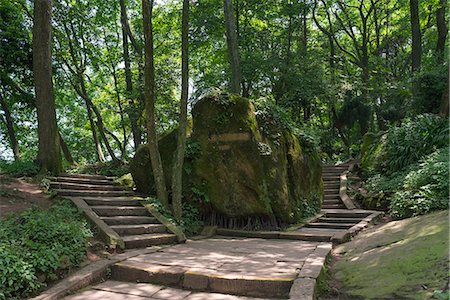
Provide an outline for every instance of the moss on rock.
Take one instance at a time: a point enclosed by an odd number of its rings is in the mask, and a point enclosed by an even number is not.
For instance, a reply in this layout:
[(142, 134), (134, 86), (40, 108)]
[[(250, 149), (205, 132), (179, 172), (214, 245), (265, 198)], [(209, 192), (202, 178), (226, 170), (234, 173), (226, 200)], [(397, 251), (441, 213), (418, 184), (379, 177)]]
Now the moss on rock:
[[(261, 119), (255, 112), (254, 106), (248, 99), (233, 95), (215, 94), (200, 99), (193, 108), (193, 131), (189, 141), (198, 150), (195, 155), (187, 155), (185, 165), (184, 196), (199, 206), (203, 216), (212, 224), (219, 224), (218, 218), (232, 220), (231, 224), (235, 226), (244, 226), (247, 221), (256, 220), (276, 225), (298, 222), (302, 218), (313, 213), (320, 207), (323, 194), (323, 188), (321, 176), (321, 163), (315, 150), (306, 149), (293, 131), (278, 124), (275, 120)], [(131, 164), (131, 171), (138, 190), (145, 193), (154, 191), (148, 147), (140, 146)], [(169, 188), (170, 178), (171, 162), (176, 143), (175, 134), (169, 133), (160, 140), (160, 149)]]

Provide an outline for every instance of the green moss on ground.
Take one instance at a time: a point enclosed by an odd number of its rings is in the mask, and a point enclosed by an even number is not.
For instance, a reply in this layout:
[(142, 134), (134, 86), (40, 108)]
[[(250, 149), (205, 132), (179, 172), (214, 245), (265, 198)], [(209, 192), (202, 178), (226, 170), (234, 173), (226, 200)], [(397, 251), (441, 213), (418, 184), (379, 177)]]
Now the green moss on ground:
[(336, 248), (336, 253), (343, 256), (336, 263), (334, 267), (334, 277), (340, 284), (339, 293), (344, 294), (352, 298), (361, 297), (365, 299), (430, 299), (434, 291), (444, 289), (448, 283), (448, 262), (449, 236), (448, 211), (441, 211), (424, 216), (389, 223), (382, 226), (373, 228), (361, 234), (354, 240)]

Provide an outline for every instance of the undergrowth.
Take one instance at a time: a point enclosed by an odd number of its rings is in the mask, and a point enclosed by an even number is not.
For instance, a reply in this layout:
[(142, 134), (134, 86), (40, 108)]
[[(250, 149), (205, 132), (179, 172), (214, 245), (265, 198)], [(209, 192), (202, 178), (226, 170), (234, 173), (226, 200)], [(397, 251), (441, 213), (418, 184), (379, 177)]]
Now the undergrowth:
[(153, 197), (149, 197), (144, 200), (144, 203), (151, 204), (156, 207), (161, 214), (165, 216), (168, 220), (182, 228), (185, 233), (189, 236), (197, 234), (201, 229), (204, 225), (200, 218), (200, 214), (198, 208), (189, 203), (184, 202), (182, 206), (182, 220), (178, 221), (166, 207), (161, 203), (159, 199)]
[(0, 160), (0, 173), (5, 173), (15, 177), (19, 177), (26, 176), (31, 177), (37, 175), (39, 172), (39, 167), (34, 162), (30, 161), (4, 161)]
[(367, 152), (362, 158), (363, 166), (370, 176), (365, 186), (372, 195), (382, 195), (380, 196), (372, 196), (387, 204), (380, 204), (380, 207), (388, 207), (390, 215), (399, 219), (428, 213), (436, 210), (447, 209), (449, 205), (449, 161), (448, 134), (449, 130), (448, 121), (444, 118), (428, 114), (419, 116), (413, 120), (407, 120), (402, 126), (390, 128), (386, 134), (379, 140), (375, 140), (372, 145), (366, 145)]
[(19, 215), (11, 215), (0, 221), (0, 299), (18, 299), (33, 295), (48, 283), (57, 279), (59, 275), (64, 271), (79, 265), (85, 258), (87, 238), (92, 236), (92, 232), (78, 210), (69, 202), (69, 201), (60, 200), (48, 210), (35, 208), (27, 210)]

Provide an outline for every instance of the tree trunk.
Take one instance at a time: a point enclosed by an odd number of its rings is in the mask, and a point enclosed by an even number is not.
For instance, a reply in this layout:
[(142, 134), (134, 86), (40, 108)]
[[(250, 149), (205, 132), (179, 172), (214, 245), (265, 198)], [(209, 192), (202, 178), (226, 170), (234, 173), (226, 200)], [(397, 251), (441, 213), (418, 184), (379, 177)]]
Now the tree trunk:
[(238, 44), (236, 32), (236, 26), (233, 9), (233, 5), (232, 0), (224, 0), (224, 11), (226, 30), (226, 34), (229, 60), (231, 69), (231, 73), (230, 88), (232, 93), (239, 94), (241, 93), (241, 77), (240, 62), (238, 48)]
[(5, 115), (5, 119), (4, 121), (7, 128), (9, 140), (10, 140), (11, 146), (13, 152), (14, 160), (19, 162), (20, 158), (20, 153), (19, 146), (13, 122), (10, 111), (6, 102), (3, 97), (2, 93), (0, 91), (0, 105)]
[(86, 99), (84, 99), (86, 105), (88, 117), (94, 142), (96, 148), (96, 152), (98, 161), (103, 162), (105, 161), (105, 159), (100, 141), (97, 134), (96, 127), (93, 117), (92, 113), (92, 109), (89, 103)]
[(156, 129), (155, 112), (155, 97), (154, 62), (153, 53), (154, 49), (153, 44), (153, 31), (152, 20), (153, 0), (142, 0), (143, 23), (145, 47), (144, 53), (145, 55), (144, 82), (144, 93), (146, 110), (148, 143), (150, 152), (150, 158), (153, 172), (157, 195), (157, 198), (161, 201), (164, 206), (168, 207), (168, 199), (164, 173), (162, 162), (158, 146), (158, 141)]
[[(80, 89), (76, 89), (80, 97), (81, 97), (85, 100), (89, 107), (94, 113), (96, 115), (97, 121), (94, 125), (97, 125), (100, 135), (101, 138), (105, 144), (105, 145), (110, 156), (113, 161), (119, 161), (115, 155), (113, 150), (106, 136), (105, 131), (103, 120), (99, 110), (97, 108), (92, 101), (87, 92), (84, 82), (84, 78), (83, 74), (78, 75), (79, 79)], [(92, 127), (93, 123), (92, 121), (91, 125)], [(103, 156), (103, 160), (105, 160), (104, 158)], [(91, 117), (92, 119), (92, 114)]]
[(52, 16), (52, 0), (34, 0), (33, 42), (33, 67), (36, 101), (38, 125), (38, 134), (39, 140), (38, 155), (37, 159), (41, 169), (41, 173), (45, 173), (50, 172), (54, 175), (58, 175), (62, 170), (62, 163), (59, 138), (56, 117), (52, 78), (52, 59), (51, 55), (52, 43), (52, 30), (51, 26)]
[(172, 173), (172, 200), (174, 216), (177, 220), (181, 220), (182, 216), (182, 180), (184, 155), (186, 140), (187, 114), (188, 90), (189, 85), (188, 46), (189, 18), (189, 0), (183, 0), (182, 21), (182, 81), (180, 105), (180, 114), (179, 125), (177, 135), (177, 146), (174, 159)]
[[(118, 105), (121, 122), (122, 132), (123, 136), (123, 140), (122, 143), (118, 143), (121, 153), (121, 158), (122, 160), (126, 159), (127, 132), (126, 131), (124, 116), (124, 112), (122, 107), (122, 103), (120, 95), (117, 77), (114, 64), (111, 65), (112, 68), (112, 72), (114, 85), (116, 91), (117, 101), (117, 105)], [(119, 141), (118, 138), (117, 141)]]
[(141, 130), (138, 124), (139, 117), (134, 108), (135, 104), (133, 98), (133, 90), (132, 75), (130, 59), (129, 50), (129, 45), (128, 40), (130, 34), (127, 33), (129, 29), (128, 20), (125, 4), (124, 0), (120, 0), (121, 14), (122, 35), (123, 47), (123, 55), (125, 67), (125, 76), (127, 97), (130, 105), (131, 109), (128, 109), (128, 113), (130, 120), (131, 129), (133, 136), (134, 147), (135, 151), (142, 142), (142, 137)]
[(307, 51), (307, 12), (306, 1), (305, 1), (303, 2), (304, 6), (302, 13), (302, 23), (303, 27), (302, 32), (302, 49), (305, 54)]
[(420, 26), (419, 13), (418, 0), (410, 0), (409, 5), (410, 3), (410, 19), (411, 25), (412, 47), (412, 71), (415, 72), (419, 71), (421, 66), (422, 47), (421, 42), (421, 33)]
[(61, 149), (63, 153), (65, 160), (71, 164), (72, 165), (74, 164), (74, 160), (71, 153), (69, 148), (62, 136), (59, 130), (58, 133), (60, 141)]
[(172, 199), (174, 216), (177, 220), (181, 220), (182, 216), (182, 180), (184, 156), (186, 140), (187, 114), (188, 93), (189, 83), (188, 37), (189, 29), (189, 0), (183, 0), (182, 21), (182, 86), (180, 104), (180, 117), (177, 138), (177, 147), (174, 160), (172, 174)]
[(436, 12), (436, 18), (438, 34), (438, 38), (436, 48), (437, 56), (437, 60), (439, 64), (443, 63), (444, 61), (445, 44), (448, 30), (445, 19), (445, 9), (447, 4), (447, 0), (440, 0), (439, 5), (439, 7)]

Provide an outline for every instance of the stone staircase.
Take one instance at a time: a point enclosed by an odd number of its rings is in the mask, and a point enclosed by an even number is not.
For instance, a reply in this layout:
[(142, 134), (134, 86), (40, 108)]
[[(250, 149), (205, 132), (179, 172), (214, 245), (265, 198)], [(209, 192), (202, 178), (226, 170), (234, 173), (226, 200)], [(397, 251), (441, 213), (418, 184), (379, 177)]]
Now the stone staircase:
[(333, 166), (327, 166), (323, 167), (322, 176), (324, 184), (324, 200), (320, 214), (296, 231), (304, 239), (309, 239), (315, 241), (330, 241), (334, 243), (341, 243), (346, 241), (352, 236), (362, 229), (366, 227), (377, 218), (381, 216), (382, 212), (358, 209), (348, 209), (342, 200), (340, 194), (340, 175), (349, 169), (349, 163)]
[(50, 177), (50, 188), (55, 191), (58, 195), (71, 199), (87, 216), (97, 226), (100, 231), (104, 231), (104, 235), (115, 236), (120, 242), (125, 249), (138, 248), (146, 247), (165, 244), (169, 244), (177, 242), (177, 236), (169, 232), (168, 228), (164, 225), (143, 206), (141, 202), (142, 198), (134, 197), (134, 192), (125, 190), (120, 186), (113, 182), (113, 178), (99, 175), (71, 174), (62, 174), (60, 177)]
[(323, 167), (322, 174), (323, 181), (324, 185), (324, 199), (322, 207), (324, 209), (346, 209), (346, 207), (342, 201), (339, 194), (340, 186), (340, 176), (343, 172), (347, 170), (349, 166), (348, 164), (343, 164), (336, 166), (327, 166)]

